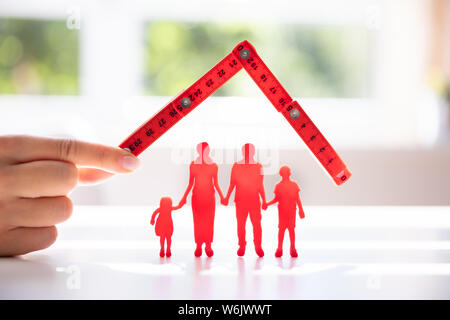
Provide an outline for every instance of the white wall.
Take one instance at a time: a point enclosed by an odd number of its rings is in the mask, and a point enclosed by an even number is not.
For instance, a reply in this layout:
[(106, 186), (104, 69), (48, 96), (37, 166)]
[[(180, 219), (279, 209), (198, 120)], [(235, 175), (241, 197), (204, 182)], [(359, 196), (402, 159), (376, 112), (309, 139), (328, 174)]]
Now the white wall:
[[(309, 205), (450, 205), (450, 171), (448, 167), (450, 160), (450, 150), (429, 149), (431, 150), (414, 150), (394, 151), (390, 150), (362, 151), (339, 150), (342, 157), (353, 174), (350, 180), (337, 188), (311, 155), (305, 150), (296, 151), (280, 150), (279, 155), (279, 164), (291, 166), (293, 180), (299, 181), (303, 203)], [(177, 202), (182, 195), (188, 182), (188, 164), (174, 164), (172, 160), (172, 149), (150, 149), (144, 153), (142, 167), (134, 174), (118, 176), (101, 185), (88, 187), (81, 187), (72, 193), (72, 197), (76, 204), (101, 204), (138, 205), (157, 204), (161, 196), (170, 196)], [(231, 164), (220, 165), (219, 178), (220, 187), (224, 190), (228, 187)], [(271, 199), (274, 186), (279, 179), (279, 175), (274, 174), (265, 176), (266, 196)]]

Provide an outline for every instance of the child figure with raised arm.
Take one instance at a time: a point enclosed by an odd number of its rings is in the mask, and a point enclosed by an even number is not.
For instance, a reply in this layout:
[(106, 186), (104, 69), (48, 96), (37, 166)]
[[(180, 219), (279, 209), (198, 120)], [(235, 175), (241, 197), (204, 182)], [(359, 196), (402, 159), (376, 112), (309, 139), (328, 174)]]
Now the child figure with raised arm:
[[(160, 207), (154, 211), (152, 215), (150, 224), (155, 225), (155, 229), (156, 235), (160, 237), (160, 243), (161, 247), (160, 252), (160, 257), (171, 257), (171, 239), (173, 232), (173, 223), (171, 215), (173, 210), (181, 209), (182, 205), (179, 205), (175, 207), (172, 207), (172, 199), (169, 197), (163, 197), (160, 201)], [(167, 243), (167, 247), (166, 251), (164, 250), (165, 242)], [(155, 217), (159, 214), (158, 218), (156, 221), (156, 226), (155, 223)]]
[(302, 220), (304, 218), (304, 214), (299, 195), (300, 189), (296, 182), (290, 180), (291, 171), (289, 167), (284, 166), (280, 168), (279, 174), (283, 178), (275, 187), (274, 191), (275, 197), (265, 205), (263, 205), (263, 209), (266, 210), (268, 206), (278, 202), (279, 229), (278, 236), (278, 247), (275, 253), (275, 257), (281, 257), (283, 254), (283, 241), (286, 228), (289, 232), (290, 240), (290, 253), (292, 257), (296, 258), (298, 255), (295, 245), (295, 233), (296, 211), (297, 205), (299, 209), (299, 215)]

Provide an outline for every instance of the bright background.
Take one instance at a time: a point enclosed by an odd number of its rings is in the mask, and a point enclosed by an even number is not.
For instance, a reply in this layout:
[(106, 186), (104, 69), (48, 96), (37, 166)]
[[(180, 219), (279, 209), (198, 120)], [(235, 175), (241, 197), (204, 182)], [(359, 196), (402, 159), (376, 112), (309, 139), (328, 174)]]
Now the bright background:
[(277, 170), (283, 163), (291, 166), (294, 178), (301, 185), (303, 203), (311, 205), (450, 205), (450, 115), (450, 0), (343, 1), (219, 1), (124, 1), (0, 0), (0, 134), (31, 134), (75, 138), (117, 145), (177, 93), (192, 83), (224, 56), (241, 40), (249, 40), (284, 86), (301, 104), (347, 163), (354, 176), (342, 187), (336, 187), (310, 155), (301, 141), (243, 71), (142, 155), (143, 167), (136, 173), (115, 178), (102, 185), (79, 188), (71, 194), (76, 204), (156, 205), (164, 194), (179, 200), (187, 182), (187, 165), (194, 155), (192, 150), (197, 143), (204, 140), (210, 143), (214, 157), (221, 167), (219, 178), (222, 189), (227, 189), (231, 164), (239, 155), (240, 146), (246, 142), (253, 142), (266, 169), (266, 192), (269, 196), (278, 178)]

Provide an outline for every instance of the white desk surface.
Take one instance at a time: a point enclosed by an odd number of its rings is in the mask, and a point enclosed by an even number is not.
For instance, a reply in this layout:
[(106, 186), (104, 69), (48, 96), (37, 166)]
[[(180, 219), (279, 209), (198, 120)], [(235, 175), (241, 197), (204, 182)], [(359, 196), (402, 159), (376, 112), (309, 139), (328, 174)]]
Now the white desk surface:
[[(297, 246), (300, 258), (292, 259), (286, 255), (281, 259), (273, 257), (276, 240), (277, 214), (275, 206), (263, 213), (263, 246), (267, 255), (259, 260), (252, 249), (250, 221), (247, 225), (247, 255), (243, 258), (236, 257), (237, 241), (234, 207), (218, 207), (216, 213), (214, 251), (214, 258), (193, 258), (194, 247), (191, 209), (188, 205), (173, 214), (175, 229), (173, 240), (172, 259), (159, 259), (159, 242), (149, 222), (153, 207), (76, 207), (71, 220), (59, 226), (59, 238), (53, 246), (45, 250), (20, 257), (0, 259), (0, 299), (7, 299), (267, 299), (355, 298), (360, 299), (425, 298), (450, 298), (450, 207), (305, 207), (306, 219), (297, 221)], [(289, 252), (286, 233), (285, 254)]]

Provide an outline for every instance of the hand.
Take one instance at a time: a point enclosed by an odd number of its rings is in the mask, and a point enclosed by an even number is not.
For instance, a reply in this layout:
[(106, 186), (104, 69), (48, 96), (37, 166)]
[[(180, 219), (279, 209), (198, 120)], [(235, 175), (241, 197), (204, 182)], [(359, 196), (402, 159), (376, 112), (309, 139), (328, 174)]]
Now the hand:
[(265, 210), (267, 210), (268, 206), (266, 202), (265, 201), (262, 205), (262, 209)]
[[(117, 173), (129, 172), (137, 168), (140, 161), (130, 153), (121, 149), (67, 139), (55, 139), (26, 136), (0, 136), (0, 256), (7, 256), (18, 255), (46, 248), (56, 240), (57, 232), (55, 225), (68, 219), (72, 212), (72, 202), (66, 195), (79, 183), (91, 183), (98, 182)], [(78, 165), (93, 168), (77, 168)]]
[(153, 218), (150, 222), (151, 225), (154, 225), (155, 224), (155, 220)]

